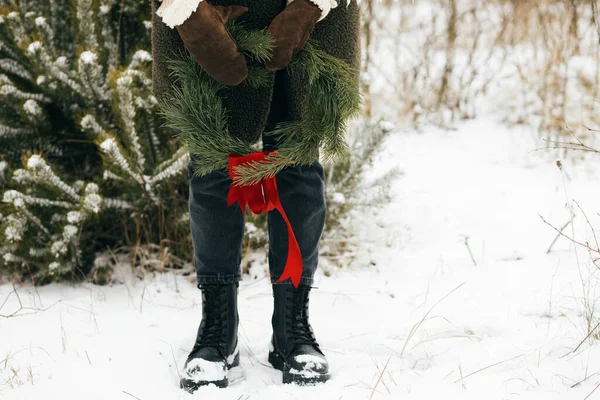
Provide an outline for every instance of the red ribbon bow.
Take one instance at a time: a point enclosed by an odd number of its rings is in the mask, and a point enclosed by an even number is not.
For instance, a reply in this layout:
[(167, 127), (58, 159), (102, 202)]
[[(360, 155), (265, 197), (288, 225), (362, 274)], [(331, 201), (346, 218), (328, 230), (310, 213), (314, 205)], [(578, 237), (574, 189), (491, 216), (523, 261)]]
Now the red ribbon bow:
[[(239, 186), (232, 184), (229, 190), (228, 197), (228, 205), (230, 206), (237, 202), (244, 213), (247, 205), (254, 214), (261, 214), (274, 210), (278, 210), (287, 225), (288, 233), (288, 256), (283, 273), (277, 282), (279, 283), (291, 278), (293, 285), (297, 288), (300, 282), (302, 274), (302, 258), (299, 246), (287, 216), (280, 201), (279, 194), (275, 177), (271, 178), (265, 178), (256, 184), (245, 186)], [(234, 181), (237, 176), (236, 167), (245, 164), (264, 161), (266, 157), (270, 152), (256, 152), (244, 156), (230, 155), (228, 159), (229, 163), (229, 170), (230, 178)]]

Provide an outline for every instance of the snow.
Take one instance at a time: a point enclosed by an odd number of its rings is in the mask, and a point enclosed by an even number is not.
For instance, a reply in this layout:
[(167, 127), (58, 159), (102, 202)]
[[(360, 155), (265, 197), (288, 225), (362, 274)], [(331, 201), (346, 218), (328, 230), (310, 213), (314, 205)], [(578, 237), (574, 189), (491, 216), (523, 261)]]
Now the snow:
[(77, 235), (78, 231), (77, 227), (73, 225), (66, 225), (64, 228), (63, 234), (63, 238), (66, 242), (70, 240)]
[(38, 116), (40, 115), (42, 111), (40, 107), (36, 101), (32, 99), (28, 99), (23, 105), (23, 109), (29, 114), (33, 116)]
[(239, 353), (239, 341), (233, 353), (227, 357), (227, 363), (230, 365), (234, 363), (235, 359)]
[(43, 158), (39, 155), (35, 154), (30, 157), (27, 162), (27, 168), (29, 169), (36, 170), (34, 169), (42, 168), (46, 166), (46, 163)]
[(300, 375), (305, 378), (313, 378), (319, 376), (319, 373), (310, 368), (309, 369), (306, 365), (302, 370), (298, 370), (291, 367), (289, 371), (291, 373), (289, 374)]
[(76, 224), (82, 221), (83, 217), (82, 213), (78, 211), (69, 211), (67, 214), (67, 218), (68, 222), (72, 224)]
[(92, 212), (96, 214), (100, 211), (102, 203), (102, 198), (100, 195), (93, 193), (89, 194), (87, 194), (84, 199), (84, 203), (85, 209)]
[(192, 359), (188, 364), (184, 372), (183, 377), (194, 382), (206, 381), (209, 382), (214, 382), (224, 380), (227, 374), (225, 362), (212, 362), (200, 359)]
[(323, 368), (324, 362), (323, 358), (317, 356), (311, 355), (302, 355), (294, 357), (296, 361), (300, 363), (304, 363), (302, 370), (297, 370), (291, 367), (289, 371), (292, 374), (301, 375), (306, 378), (316, 377), (321, 374), (317, 371)]
[(100, 146), (103, 150), (107, 152), (114, 151), (117, 147), (115, 140), (112, 138), (110, 138), (103, 141)]
[(43, 47), (41, 42), (37, 41), (34, 41), (29, 45), (27, 49), (28, 53), (33, 55)]
[(64, 68), (68, 67), (69, 61), (68, 63), (68, 59), (64, 56), (60, 56), (55, 60), (54, 64), (58, 67), (60, 68)]
[(60, 257), (60, 255), (65, 255), (68, 249), (64, 241), (60, 240), (53, 243), (52, 242), (51, 249), (51, 253), (54, 254), (56, 258)]
[(336, 203), (342, 204), (346, 203), (346, 200), (344, 194), (339, 192), (337, 192), (332, 195), (332, 201)]
[(46, 19), (47, 18), (41, 17), (37, 17), (36, 16), (35, 21), (36, 26), (41, 27), (47, 24)]
[(95, 194), (99, 192), (99, 187), (97, 184), (93, 183), (89, 183), (85, 188), (85, 193), (88, 194)]
[(81, 53), (79, 60), (82, 63), (86, 65), (90, 65), (98, 63), (97, 62), (97, 54), (91, 51), (85, 51)]
[(8, 225), (5, 229), (5, 238), (10, 242), (16, 242), (21, 240), (22, 238), (21, 234), (22, 232), (18, 230), (16, 226), (12, 225)]
[(6, 203), (12, 203), (17, 199), (23, 196), (22, 195), (22, 194), (15, 190), (8, 190), (4, 192), (3, 197), (3, 202)]
[[(106, 399), (110, 398), (169, 399), (270, 399), (291, 398), (356, 399), (459, 400), (504, 399), (583, 400), (599, 384), (600, 343), (583, 340), (587, 334), (585, 299), (592, 305), (599, 288), (589, 256), (562, 238), (545, 254), (557, 233), (539, 218), (560, 227), (570, 219), (567, 203), (577, 215), (566, 232), (585, 242), (593, 240), (576, 202), (596, 224), (598, 189), (596, 165), (569, 158), (562, 160), (562, 171), (557, 168), (553, 151), (532, 151), (544, 146), (537, 133), (521, 127), (508, 129), (489, 117), (460, 123), (453, 132), (432, 128), (391, 134), (372, 171), (374, 177), (394, 166), (403, 172), (394, 184), (393, 203), (354, 221), (364, 247), (352, 267), (333, 271), (330, 278), (319, 272), (311, 298), (311, 322), (331, 367), (332, 380), (316, 387), (282, 386), (281, 375), (266, 362), (271, 332), (272, 295), (267, 276), (245, 277), (240, 286), (240, 325), (241, 365), (245, 375), (224, 391), (212, 386), (201, 388), (193, 397), (179, 389), (178, 381), (201, 319), (201, 295), (191, 278), (168, 273), (138, 279), (126, 267), (116, 268), (114, 286), (56, 284), (42, 287), (18, 286), (22, 310), (10, 284), (0, 285), (0, 315), (17, 312), (18, 317), (0, 318), (0, 392), (4, 399)], [(253, 276), (261, 265), (253, 265)]]
[(133, 84), (133, 79), (131, 76), (127, 75), (126, 76), (122, 76), (117, 79), (117, 84), (118, 86), (127, 87)]
[(295, 356), (295, 360), (300, 363), (304, 363), (311, 364), (311, 368), (317, 367), (321, 367), (324, 363), (324, 361), (322, 357), (311, 355), (298, 355), (300, 356)]
[(152, 60), (152, 54), (147, 51), (143, 50), (140, 50), (136, 51), (133, 57), (133, 61), (137, 63), (151, 62)]

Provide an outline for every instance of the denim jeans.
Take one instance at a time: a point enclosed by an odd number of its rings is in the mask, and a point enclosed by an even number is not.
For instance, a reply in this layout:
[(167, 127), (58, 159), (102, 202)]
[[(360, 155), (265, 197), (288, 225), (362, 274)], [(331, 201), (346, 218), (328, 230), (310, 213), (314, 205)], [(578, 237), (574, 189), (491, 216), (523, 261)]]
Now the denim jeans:
[[(202, 177), (194, 176), (190, 161), (190, 196), (189, 200), (191, 231), (194, 249), (194, 261), (198, 284), (226, 284), (238, 282), (240, 278), (240, 268), (245, 217), (237, 203), (231, 206), (227, 206), (227, 197), (231, 182), (227, 172), (217, 171)], [(290, 222), (300, 248), (303, 260), (303, 271), (301, 284), (312, 285), (318, 262), (319, 242), (323, 230), (326, 211), (324, 193), (324, 175), (322, 165), (316, 160), (312, 165), (286, 167), (276, 177), (281, 202)], [(276, 282), (283, 272), (288, 254), (288, 239), (287, 226), (278, 211), (274, 210), (268, 213), (268, 228), (269, 246), (268, 259), (272, 284)], [(276, 123), (283, 121), (286, 117), (286, 110), (282, 102), (277, 100), (278, 82), (282, 82), (278, 74), (271, 109), (265, 130), (272, 130)], [(271, 150), (275, 148), (272, 137), (263, 136), (264, 149)], [(285, 283), (292, 284), (289, 278)]]

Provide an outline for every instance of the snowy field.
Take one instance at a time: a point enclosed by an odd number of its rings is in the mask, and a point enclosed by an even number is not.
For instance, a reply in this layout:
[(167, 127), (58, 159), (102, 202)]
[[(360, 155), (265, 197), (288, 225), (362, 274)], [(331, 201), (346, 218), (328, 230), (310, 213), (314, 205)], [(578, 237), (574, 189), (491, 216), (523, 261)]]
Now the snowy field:
[(598, 222), (600, 189), (594, 164), (564, 160), (562, 173), (557, 167), (552, 151), (531, 151), (544, 145), (528, 128), (508, 129), (492, 120), (480, 119), (460, 124), (455, 131), (396, 132), (389, 139), (372, 174), (396, 167), (402, 172), (394, 185), (394, 201), (385, 209), (356, 221), (365, 247), (353, 266), (328, 277), (319, 274), (311, 305), (313, 327), (332, 365), (333, 379), (317, 388), (282, 385), (281, 374), (266, 363), (272, 300), (267, 278), (244, 279), (240, 291), (242, 366), (229, 389), (203, 388), (192, 396), (178, 389), (178, 375), (193, 342), (200, 317), (200, 291), (185, 278), (167, 274), (140, 281), (121, 271), (122, 284), (110, 287), (55, 285), (37, 288), (20, 287), (16, 296), (11, 285), (0, 286), (0, 314), (14, 316), (0, 319), (0, 397), (7, 400), (26, 399), (225, 399), (229, 400), (308, 399), (474, 399), (478, 400), (511, 399), (599, 399), (600, 345), (584, 339), (588, 334), (584, 301), (597, 299), (589, 255), (561, 237), (546, 254), (556, 234), (540, 217), (561, 228), (569, 219), (569, 205), (577, 215), (565, 232), (587, 241), (585, 219), (573, 199), (585, 210), (593, 225)]

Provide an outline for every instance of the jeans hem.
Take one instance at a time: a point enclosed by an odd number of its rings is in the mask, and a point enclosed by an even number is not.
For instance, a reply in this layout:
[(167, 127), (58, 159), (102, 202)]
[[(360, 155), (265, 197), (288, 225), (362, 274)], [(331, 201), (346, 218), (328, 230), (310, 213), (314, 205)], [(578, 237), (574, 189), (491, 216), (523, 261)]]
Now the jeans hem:
[[(308, 286), (312, 286), (315, 280), (311, 277), (301, 277), (300, 284), (301, 285)], [(283, 282), (277, 283), (276, 283), (279, 279), (281, 277), (271, 277), (271, 284), (275, 285), (275, 284), (279, 285), (286, 284), (291, 285), (293, 284), (291, 279), (288, 279)]]
[(212, 284), (221, 285), (225, 285), (237, 283), (240, 281), (241, 277), (240, 275), (224, 274), (219, 274), (215, 275), (197, 275), (197, 280), (198, 286), (203, 285), (208, 285)]

